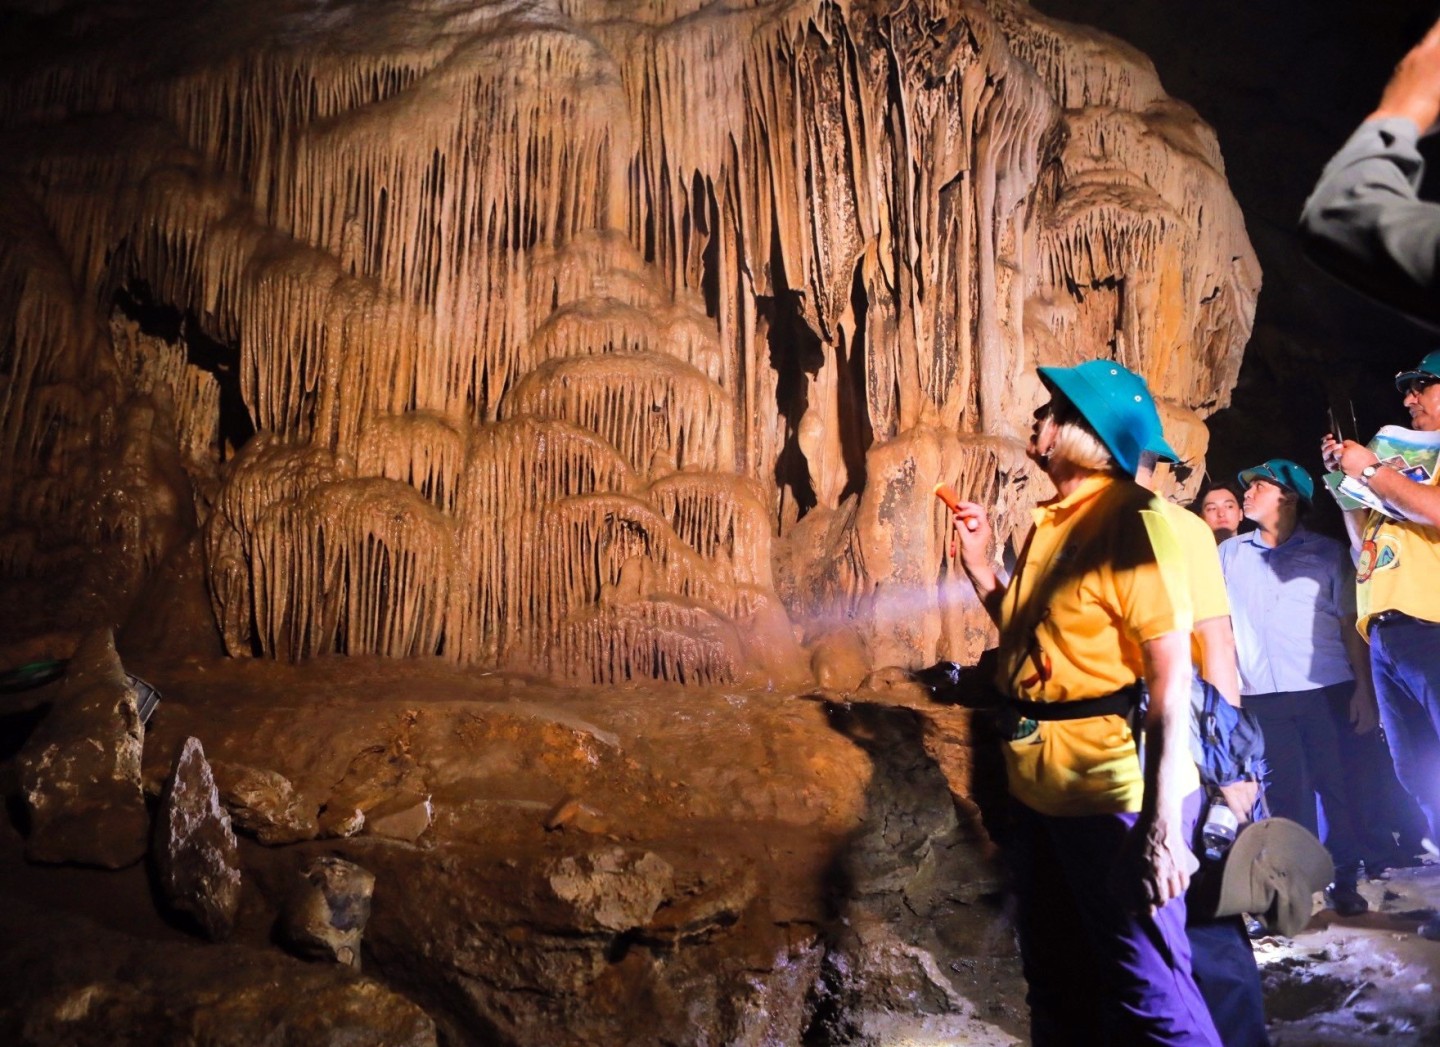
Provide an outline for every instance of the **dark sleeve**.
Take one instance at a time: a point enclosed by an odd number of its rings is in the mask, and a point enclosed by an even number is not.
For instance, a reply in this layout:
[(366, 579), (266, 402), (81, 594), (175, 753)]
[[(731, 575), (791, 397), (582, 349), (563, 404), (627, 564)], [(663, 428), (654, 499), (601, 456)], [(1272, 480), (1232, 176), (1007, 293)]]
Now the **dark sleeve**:
[(1440, 205), (1420, 200), (1417, 195), (1423, 171), (1423, 161), (1416, 148), (1417, 130), (1409, 119), (1391, 117), (1364, 122), (1326, 166), (1301, 215), (1300, 230), (1303, 246), (1313, 260), (1346, 282), (1387, 304), (1440, 326)]

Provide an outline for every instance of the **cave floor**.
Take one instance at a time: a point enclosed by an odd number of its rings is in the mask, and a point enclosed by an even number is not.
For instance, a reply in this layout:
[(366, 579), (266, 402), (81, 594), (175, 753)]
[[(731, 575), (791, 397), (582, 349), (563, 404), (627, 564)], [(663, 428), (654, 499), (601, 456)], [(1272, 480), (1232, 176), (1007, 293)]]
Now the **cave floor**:
[[(711, 966), (722, 977), (734, 957), (753, 982), (776, 950), (802, 954), (795, 941), (835, 937), (837, 927), (893, 926), (897, 947), (858, 956), (892, 956), (924, 949), (959, 994), (956, 1014), (947, 1014), (944, 993), (906, 1012), (887, 1006), (887, 992), (914, 1001), (913, 976), (898, 965), (856, 991), (868, 1042), (887, 1044), (1014, 1043), (1024, 1028), (1021, 987), (993, 856), (965, 825), (917, 808), (947, 807), (939, 766), (952, 778), (970, 765), (965, 753), (943, 755), (945, 709), (894, 696), (695, 693), (661, 689), (569, 689), (519, 677), (461, 671), (441, 664), (329, 658), (300, 667), (193, 657), (126, 665), (164, 695), (146, 738), (144, 776), (153, 795), (184, 737), (200, 736), (211, 759), (274, 768), (318, 807), (344, 799), (364, 808), (391, 794), (422, 791), (433, 799), (433, 820), (417, 843), (362, 836), (269, 848), (242, 837), (242, 861), (249, 879), (233, 942), (269, 950), (276, 903), (270, 891), (296, 852), (345, 854), (386, 874), (413, 876), (423, 861), (436, 895), (467, 891), (469, 879), (447, 879), (441, 854), (474, 856), (477, 883), (495, 886), (505, 873), (603, 845), (663, 854), (690, 891), (692, 911), (735, 911), (693, 939), (697, 979)], [(1277, 1047), (1440, 1043), (1440, 944), (1418, 938), (1417, 922), (1440, 905), (1440, 863), (1361, 883), (1373, 911), (1343, 921), (1321, 910), (1301, 935), (1257, 941), (1272, 1037)], [(188, 930), (159, 914), (143, 865), (116, 872), (27, 864), (15, 822), (13, 760), (0, 766), (12, 816), (0, 829), (0, 897), (22, 900), (39, 911), (73, 913), (119, 934), (156, 942), (196, 942)], [(411, 927), (394, 918), (376, 930), (376, 974), (433, 1012), (434, 999), (401, 978), (409, 934), (436, 931), (438, 915), (413, 913)], [(443, 1042), (470, 1042), (461, 1008), (439, 1020)], [(1, 723), (29, 722), (15, 712), (38, 699), (11, 695)], [(491, 917), (476, 901), (464, 916), (477, 927)], [(742, 917), (759, 897), (765, 918)], [(602, 1036), (622, 1025), (595, 1026), (583, 1035)], [(520, 892), (502, 902), (521, 907), (528, 896)], [(758, 889), (736, 887), (746, 877), (758, 878)]]

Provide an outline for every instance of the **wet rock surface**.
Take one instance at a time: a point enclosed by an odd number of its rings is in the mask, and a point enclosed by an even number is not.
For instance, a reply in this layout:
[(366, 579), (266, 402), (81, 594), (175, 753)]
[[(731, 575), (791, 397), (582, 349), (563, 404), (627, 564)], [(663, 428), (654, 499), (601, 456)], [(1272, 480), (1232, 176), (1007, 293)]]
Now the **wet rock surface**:
[(28, 825), (27, 858), (43, 862), (69, 862), (117, 868), (137, 862), (146, 852), (149, 824), (141, 784), (141, 761), (144, 732), (135, 699), (108, 628), (86, 634), (67, 665), (64, 679), (54, 686), (54, 702), (26, 742), (18, 760), (21, 796)]

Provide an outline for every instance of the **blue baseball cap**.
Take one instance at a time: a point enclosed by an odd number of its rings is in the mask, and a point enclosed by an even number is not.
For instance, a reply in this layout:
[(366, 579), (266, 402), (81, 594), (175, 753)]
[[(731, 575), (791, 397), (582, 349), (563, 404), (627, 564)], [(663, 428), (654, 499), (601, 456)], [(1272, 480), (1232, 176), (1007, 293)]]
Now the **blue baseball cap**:
[(1395, 378), (1395, 385), (1398, 390), (1405, 391), (1405, 387), (1412, 381), (1418, 379), (1428, 379), (1440, 381), (1440, 348), (1427, 353), (1415, 368), (1398, 373)]
[(1126, 473), (1133, 476), (1139, 467), (1141, 454), (1146, 451), (1174, 462), (1180, 458), (1165, 440), (1154, 400), (1143, 379), (1116, 361), (1093, 360), (1071, 367), (1039, 367), (1039, 377), (1052, 392), (1058, 392), (1071, 402)]
[(1242, 487), (1247, 487), (1256, 479), (1266, 480), (1294, 493), (1307, 505), (1313, 504), (1314, 482), (1308, 471), (1295, 462), (1281, 458), (1274, 458), (1254, 467), (1242, 471), (1237, 475)]

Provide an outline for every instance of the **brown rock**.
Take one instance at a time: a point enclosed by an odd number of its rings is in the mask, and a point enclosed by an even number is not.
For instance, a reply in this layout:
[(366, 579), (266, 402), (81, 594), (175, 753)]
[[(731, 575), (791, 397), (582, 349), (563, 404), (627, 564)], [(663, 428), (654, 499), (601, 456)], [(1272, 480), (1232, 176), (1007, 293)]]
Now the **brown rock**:
[(204, 932), (212, 939), (224, 939), (232, 929), (240, 898), (241, 876), (238, 864), (238, 848), (228, 813), (221, 804), (213, 775), (198, 738), (186, 739), (165, 788), (157, 814), (154, 843), (155, 863), (162, 893), (173, 908), (194, 918)]
[(364, 830), (366, 834), (414, 842), (430, 827), (433, 809), (430, 796), (405, 791), (396, 794), (367, 811), (365, 817)]
[(571, 909), (577, 928), (585, 932), (599, 929), (620, 932), (646, 926), (674, 889), (674, 869), (663, 858), (651, 852), (636, 853), (617, 846), (557, 860), (548, 871), (547, 883), (554, 896)]
[(32, 862), (71, 862), (117, 868), (136, 862), (145, 854), (149, 824), (141, 784), (141, 757), (144, 734), (133, 691), (129, 686), (108, 628), (89, 633), (78, 645), (49, 715), (40, 723), (18, 758), (22, 795), (30, 823), (25, 854)]
[(306, 957), (331, 960), (358, 970), (361, 964), (361, 939), (370, 915), (375, 876), (356, 864), (332, 856), (322, 856), (312, 860), (300, 872), (299, 880), (285, 906), (281, 919), (281, 933), (284, 940), (298, 954)]
[(287, 844), (315, 838), (319, 831), (315, 809), (297, 795), (291, 782), (278, 772), (216, 760), (211, 764), (220, 797), (231, 817), (233, 826), (256, 837), (262, 843), (272, 845)]

